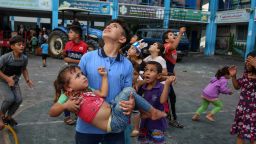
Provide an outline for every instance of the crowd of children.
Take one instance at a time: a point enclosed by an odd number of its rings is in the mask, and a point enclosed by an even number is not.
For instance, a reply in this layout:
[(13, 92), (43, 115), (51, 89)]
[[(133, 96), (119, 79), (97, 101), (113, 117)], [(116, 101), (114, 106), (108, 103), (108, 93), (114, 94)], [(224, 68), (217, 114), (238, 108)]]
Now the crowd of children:
[[(176, 108), (176, 95), (172, 85), (176, 80), (175, 72), (174, 68), (177, 60), (177, 48), (180, 40), (186, 28), (182, 27), (176, 37), (171, 30), (166, 31), (162, 36), (163, 44), (156, 42), (149, 46), (150, 55), (143, 59), (141, 56), (141, 49), (147, 46), (136, 34), (131, 41), (128, 26), (122, 20), (113, 20), (104, 28), (103, 35), (104, 44), (103, 48), (88, 52), (88, 45), (81, 40), (82, 32), (80, 27), (75, 25), (70, 27), (68, 36), (70, 41), (66, 45), (63, 54), (64, 60), (68, 65), (59, 71), (57, 78), (54, 82), (55, 91), (56, 91), (54, 103), (49, 112), (49, 116), (58, 116), (64, 112), (65, 116), (64, 122), (70, 125), (76, 123), (70, 116), (70, 112), (74, 112), (78, 117), (76, 127), (76, 134), (75, 139), (77, 144), (90, 143), (107, 143), (116, 144), (125, 143), (125, 139), (124, 132), (129, 124), (130, 120), (130, 116), (132, 112), (137, 113), (134, 119), (135, 123), (131, 136), (138, 136), (139, 143), (166, 143), (165, 134), (168, 124), (175, 127), (182, 128), (184, 126), (177, 121)], [(237, 70), (236, 66), (226, 66), (218, 70), (207, 86), (203, 89), (201, 94), (202, 102), (192, 118), (193, 121), (199, 121), (201, 114), (207, 110), (209, 104), (213, 104), (214, 108), (205, 117), (211, 122), (215, 121), (215, 115), (223, 108), (223, 104), (219, 97), (221, 93), (230, 95), (234, 93), (228, 86), (228, 80), (231, 79), (235, 89), (241, 89), (240, 98), (235, 114), (235, 118), (230, 130), (231, 134), (237, 134), (237, 144), (244, 144), (247, 139), (253, 144), (256, 142), (256, 52), (250, 52), (245, 63), (245, 69), (241, 78), (236, 78)], [(23, 39), (19, 36), (15, 36), (10, 40), (10, 44), (13, 51), (0, 57), (0, 91), (4, 98), (1, 106), (0, 115), (0, 129), (3, 129), (4, 122), (14, 125), (18, 124), (12, 117), (21, 104), (22, 100), (19, 84), (19, 78), (22, 73), (24, 78), (30, 88), (33, 84), (29, 77), (27, 69), (28, 57), (23, 54), (24, 48)], [(41, 42), (43, 67), (46, 67), (46, 59), (48, 55), (48, 50), (47, 37)], [(39, 43), (32, 36), (32, 48), (34, 43)]]

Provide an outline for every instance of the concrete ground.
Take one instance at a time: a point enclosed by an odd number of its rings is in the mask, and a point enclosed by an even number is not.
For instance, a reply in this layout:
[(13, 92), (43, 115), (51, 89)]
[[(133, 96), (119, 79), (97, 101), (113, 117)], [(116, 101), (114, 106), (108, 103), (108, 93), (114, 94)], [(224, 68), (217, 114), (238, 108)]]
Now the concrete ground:
[[(202, 89), (209, 81), (212, 76), (214, 76), (217, 69), (225, 65), (238, 65), (240, 75), (243, 70), (243, 62), (241, 59), (225, 56), (220, 56), (206, 57), (199, 54), (194, 54), (184, 58), (182, 62), (178, 63), (176, 67), (177, 78), (177, 82), (174, 86), (177, 97), (176, 108), (177, 106), (178, 120), (186, 126), (182, 129), (170, 127), (167, 131), (167, 144), (231, 144), (235, 143), (235, 137), (228, 133), (234, 117), (234, 111), (239, 99), (239, 91), (234, 91), (234, 95), (222, 95), (221, 98), (224, 103), (224, 107), (222, 111), (216, 115), (216, 122), (208, 122), (202, 114), (201, 122), (192, 122), (191, 117), (200, 104), (201, 100), (200, 95)], [(47, 60), (47, 67), (45, 68), (41, 66), (41, 57), (37, 56), (29, 56), (29, 63), (28, 68), (30, 77), (33, 81), (35, 86), (31, 89), (26, 86), (23, 78), (21, 79), (20, 84), (23, 95), (23, 103), (15, 115), (15, 118), (20, 124), (15, 128), (19, 138), (20, 144), (69, 144), (74, 143), (75, 126), (68, 126), (63, 123), (63, 116), (52, 118), (48, 116), (48, 111), (52, 103), (54, 94), (53, 81), (55, 79), (59, 69), (64, 63), (62, 60), (49, 58)], [(3, 132), (0, 132), (0, 144), (3, 139)], [(0, 103), (4, 97), (0, 96)], [(135, 138), (132, 143), (137, 143)]]

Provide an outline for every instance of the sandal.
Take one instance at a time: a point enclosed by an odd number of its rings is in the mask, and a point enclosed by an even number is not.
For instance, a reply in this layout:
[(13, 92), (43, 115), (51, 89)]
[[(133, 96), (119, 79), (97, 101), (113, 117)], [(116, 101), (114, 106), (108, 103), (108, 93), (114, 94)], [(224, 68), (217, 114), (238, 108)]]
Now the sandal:
[(6, 124), (11, 125), (9, 126), (14, 126), (18, 125), (17, 121), (12, 118), (8, 119), (9, 118), (3, 118), (3, 122)]
[(66, 117), (64, 120), (64, 122), (68, 125), (74, 125), (75, 123), (75, 121), (70, 117)]
[(192, 118), (193, 121), (199, 121), (200, 119), (200, 118), (199, 114), (195, 114)]
[(206, 115), (207, 120), (211, 121), (212, 122), (216, 121), (215, 120), (213, 114), (210, 113)]
[(173, 121), (169, 121), (169, 125), (177, 128), (183, 128), (184, 126), (177, 121), (175, 120), (171, 120)]

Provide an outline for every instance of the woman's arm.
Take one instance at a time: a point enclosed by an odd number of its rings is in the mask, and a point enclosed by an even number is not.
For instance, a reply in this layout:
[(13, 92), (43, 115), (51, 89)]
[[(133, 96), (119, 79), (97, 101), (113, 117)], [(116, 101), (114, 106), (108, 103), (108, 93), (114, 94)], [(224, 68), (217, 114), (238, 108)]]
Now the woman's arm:
[(233, 76), (232, 79), (233, 86), (236, 90), (240, 89), (240, 87), (237, 79), (236, 76)]
[(240, 87), (238, 81), (236, 77), (237, 71), (237, 67), (235, 66), (231, 66), (229, 69), (230, 77), (231, 75), (233, 85), (236, 90), (240, 89)]

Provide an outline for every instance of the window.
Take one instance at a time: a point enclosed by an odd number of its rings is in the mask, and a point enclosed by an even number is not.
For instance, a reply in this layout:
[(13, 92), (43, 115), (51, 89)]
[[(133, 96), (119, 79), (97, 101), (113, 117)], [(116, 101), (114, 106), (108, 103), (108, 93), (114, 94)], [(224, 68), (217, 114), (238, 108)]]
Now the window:
[(237, 31), (237, 41), (246, 41), (247, 39), (248, 25), (239, 25), (236, 27)]

